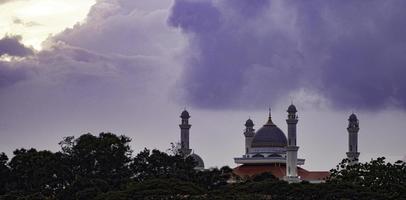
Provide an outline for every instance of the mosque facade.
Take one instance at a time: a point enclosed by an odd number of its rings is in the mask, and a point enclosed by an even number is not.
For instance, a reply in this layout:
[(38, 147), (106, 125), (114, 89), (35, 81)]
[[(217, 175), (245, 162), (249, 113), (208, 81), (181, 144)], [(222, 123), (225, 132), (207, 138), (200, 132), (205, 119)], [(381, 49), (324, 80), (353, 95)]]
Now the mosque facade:
[[(285, 180), (291, 183), (303, 181), (308, 181), (314, 183), (324, 182), (330, 175), (329, 171), (310, 171), (300, 167), (305, 164), (305, 158), (298, 158), (299, 147), (297, 144), (297, 125), (299, 121), (296, 108), (292, 103), (287, 110), (287, 117), (286, 121), (287, 131), (287, 135), (272, 121), (271, 110), (269, 110), (269, 114), (267, 122), (260, 128), (256, 131), (254, 128), (254, 122), (249, 118), (245, 123), (245, 129), (243, 133), (245, 140), (245, 154), (240, 157), (234, 158), (234, 161), (238, 166), (234, 168), (234, 174), (241, 177), (250, 177), (267, 172), (271, 173), (276, 177), (280, 179)], [(179, 125), (181, 130), (181, 151), (184, 155), (193, 157), (197, 163), (196, 169), (200, 170), (204, 170), (204, 163), (201, 157), (193, 153), (189, 146), (189, 131), (191, 127), (188, 121), (190, 117), (188, 112), (184, 110), (181, 115), (181, 124)], [(358, 148), (358, 141), (359, 121), (355, 114), (351, 114), (348, 120), (349, 122), (347, 129), (348, 133), (348, 147), (347, 158), (351, 164), (357, 163), (359, 155)]]

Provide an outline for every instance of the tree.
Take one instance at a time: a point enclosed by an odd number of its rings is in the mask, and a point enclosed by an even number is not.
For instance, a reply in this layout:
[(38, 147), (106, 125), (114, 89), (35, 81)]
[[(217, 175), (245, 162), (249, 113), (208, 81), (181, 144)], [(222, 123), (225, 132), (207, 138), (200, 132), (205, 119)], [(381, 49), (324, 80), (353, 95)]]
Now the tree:
[(70, 185), (62, 191), (57, 195), (57, 199), (62, 200), (84, 200), (91, 199), (95, 198), (99, 194), (108, 192), (111, 188), (106, 180), (102, 179), (91, 178), (81, 177), (76, 177), (76, 178), (71, 185)]
[(194, 168), (196, 164), (192, 158), (183, 156), (178, 154), (173, 155), (169, 155), (165, 153), (155, 149), (151, 151), (147, 149), (144, 149), (133, 159), (132, 168), (134, 176), (137, 181), (142, 181), (147, 179), (160, 178), (171, 178), (175, 177), (184, 180), (189, 180), (194, 177), (196, 172)]
[(170, 178), (168, 179), (152, 179), (146, 180), (142, 182), (133, 182), (127, 185), (126, 189), (119, 191), (114, 191), (99, 195), (96, 199), (99, 200), (104, 200), (137, 199), (190, 199), (191, 196), (200, 195), (204, 194), (206, 191), (194, 183), (188, 181), (184, 181), (174, 178)]
[(66, 187), (69, 175), (67, 166), (65, 166), (62, 160), (62, 153), (53, 153), (49, 151), (38, 151), (35, 149), (19, 149), (14, 151), (14, 156), (9, 163), (11, 176), (11, 179), (8, 184), (10, 190), (19, 192), (22, 194), (31, 194), (38, 193), (39, 196), (54, 197), (55, 195)]
[(8, 165), (7, 167), (8, 158), (6, 154), (4, 153), (0, 153), (0, 195), (1, 195), (5, 194), (7, 190), (6, 189), (7, 184), (10, 178), (10, 171)]
[(232, 173), (232, 169), (227, 166), (223, 167), (219, 169), (217, 168), (213, 168), (206, 170), (201, 171), (197, 171), (197, 173), (193, 180), (196, 183), (209, 190), (214, 189), (227, 184), (227, 182), (230, 178)]
[(276, 181), (278, 180), (272, 173), (268, 172), (264, 172), (264, 173), (259, 174), (253, 177), (252, 180), (252, 181), (259, 182), (259, 181), (272, 180)]
[(398, 161), (393, 164), (385, 162), (385, 157), (381, 157), (366, 163), (360, 163), (351, 165), (348, 159), (344, 159), (335, 169), (331, 170), (331, 175), (329, 181), (331, 183), (344, 183), (358, 185), (379, 193), (384, 194), (389, 198), (395, 199), (400, 198), (406, 198), (406, 163), (402, 161)]
[(98, 137), (89, 133), (83, 135), (76, 139), (73, 137), (68, 137), (58, 144), (61, 144), (62, 151), (67, 157), (71, 164), (72, 175), (73, 174), (78, 177), (83, 177), (91, 179), (101, 179), (105, 180), (113, 187), (119, 187), (121, 183), (127, 181), (131, 175), (130, 166), (132, 152), (129, 145), (130, 138), (123, 136), (118, 136), (111, 133), (100, 133)]

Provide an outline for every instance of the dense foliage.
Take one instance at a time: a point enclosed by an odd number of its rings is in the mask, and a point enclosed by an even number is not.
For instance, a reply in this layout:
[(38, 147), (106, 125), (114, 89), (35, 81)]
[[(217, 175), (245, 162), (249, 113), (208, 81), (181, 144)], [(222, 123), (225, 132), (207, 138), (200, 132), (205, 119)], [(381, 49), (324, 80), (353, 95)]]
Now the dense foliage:
[(131, 140), (124, 136), (119, 136), (109, 133), (102, 133), (97, 136), (86, 134), (77, 138), (69, 137), (60, 142), (61, 150), (55, 153), (48, 151), (39, 151), (35, 149), (18, 149), (14, 151), (14, 155), (10, 160), (4, 153), (0, 153), (0, 200), (28, 200), (43, 199), (52, 200), (56, 199), (67, 200), (116, 200), (139, 199), (406, 199), (406, 167), (404, 162), (385, 163), (384, 158), (379, 158), (370, 162), (351, 165), (345, 160), (332, 170), (332, 174), (327, 183), (319, 184), (312, 184), (305, 182), (294, 184), (289, 184), (276, 178), (271, 174), (262, 174), (255, 177), (242, 179), (233, 175), (232, 171), (229, 167), (215, 168), (199, 171), (194, 169), (196, 164), (192, 158), (183, 156), (173, 145), (170, 153), (145, 149), (134, 156), (129, 144)]
[(344, 160), (338, 165), (336, 169), (331, 170), (332, 175), (329, 181), (330, 183), (339, 184), (350, 184), (360, 186), (367, 188), (371, 191), (385, 195), (386, 197), (396, 199), (401, 197), (406, 199), (406, 163), (402, 161), (398, 161), (393, 164), (391, 163), (386, 163), (384, 157), (381, 157), (366, 163), (361, 163), (350, 165), (348, 160)]

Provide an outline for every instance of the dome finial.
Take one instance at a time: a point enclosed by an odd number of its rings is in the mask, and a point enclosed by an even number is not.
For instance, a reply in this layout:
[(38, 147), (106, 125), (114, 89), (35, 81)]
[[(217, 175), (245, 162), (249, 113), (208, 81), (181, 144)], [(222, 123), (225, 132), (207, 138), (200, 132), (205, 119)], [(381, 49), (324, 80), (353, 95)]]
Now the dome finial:
[(269, 107), (269, 118), (271, 118), (271, 107)]
[(271, 108), (270, 106), (269, 108), (269, 112), (268, 123), (267, 121), (266, 125), (274, 125), (274, 123), (272, 121)]

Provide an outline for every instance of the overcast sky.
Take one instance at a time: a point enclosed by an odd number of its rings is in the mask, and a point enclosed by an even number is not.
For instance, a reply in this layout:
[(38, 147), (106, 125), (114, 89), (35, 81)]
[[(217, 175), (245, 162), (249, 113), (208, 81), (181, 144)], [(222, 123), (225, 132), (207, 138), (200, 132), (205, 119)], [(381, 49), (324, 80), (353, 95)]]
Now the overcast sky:
[(0, 152), (11, 154), (12, 150), (23, 147), (58, 150), (58, 143), (63, 137), (91, 132), (95, 134), (108, 131), (129, 136), (133, 139), (132, 146), (137, 152), (145, 147), (164, 150), (170, 147), (170, 143), (179, 141), (179, 116), (184, 107), (191, 111), (191, 148), (204, 159), (206, 166), (235, 166), (232, 159), (244, 153), (243, 123), (251, 116), (257, 130), (266, 122), (268, 107), (272, 107), (274, 122), (286, 132), (286, 109), (292, 101), (297, 106), (299, 118), (298, 131), (299, 157), (306, 159), (305, 169), (330, 170), (344, 157), (348, 147), (347, 118), (354, 111), (360, 120), (359, 147), (361, 161), (367, 161), (378, 156), (386, 156), (392, 161), (403, 158), (406, 154), (406, 78), (406, 0), (333, 1), (313, 0), (306, 1), (282, 0), (277, 1), (259, 0), (174, 0), (70, 0), (0, 0)]

